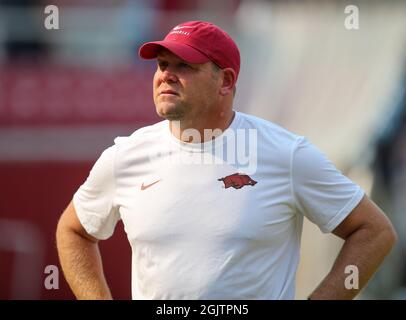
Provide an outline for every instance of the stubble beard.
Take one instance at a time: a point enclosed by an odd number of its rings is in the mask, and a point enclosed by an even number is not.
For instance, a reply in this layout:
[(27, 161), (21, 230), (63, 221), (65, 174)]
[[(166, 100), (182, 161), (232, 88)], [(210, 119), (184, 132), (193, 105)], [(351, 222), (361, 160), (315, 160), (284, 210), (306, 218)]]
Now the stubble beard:
[(177, 107), (170, 111), (165, 113), (161, 110), (160, 111), (158, 107), (157, 110), (158, 116), (164, 119), (171, 121), (176, 120), (180, 121), (184, 119), (185, 118), (185, 114), (184, 109), (183, 111), (181, 107)]

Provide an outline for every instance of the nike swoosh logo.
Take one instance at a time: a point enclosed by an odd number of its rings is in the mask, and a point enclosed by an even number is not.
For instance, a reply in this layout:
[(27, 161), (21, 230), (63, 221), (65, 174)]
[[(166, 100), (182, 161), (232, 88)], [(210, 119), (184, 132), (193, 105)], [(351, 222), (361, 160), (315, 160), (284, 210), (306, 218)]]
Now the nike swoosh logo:
[(178, 30), (186, 28), (195, 28), (195, 26), (177, 26), (172, 29), (174, 30)]
[(161, 179), (158, 180), (150, 184), (146, 185), (143, 184), (145, 183), (142, 183), (141, 188), (141, 190), (144, 190), (161, 181)]

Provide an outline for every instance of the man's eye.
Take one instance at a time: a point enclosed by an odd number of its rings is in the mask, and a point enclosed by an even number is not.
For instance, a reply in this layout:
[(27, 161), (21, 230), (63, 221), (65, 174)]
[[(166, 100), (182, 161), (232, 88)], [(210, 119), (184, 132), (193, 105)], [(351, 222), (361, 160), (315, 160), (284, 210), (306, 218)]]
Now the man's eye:
[(159, 62), (158, 65), (160, 69), (162, 69), (166, 67), (167, 65), (167, 63), (163, 62)]
[(191, 68), (191, 66), (189, 64), (185, 63), (180, 63), (179, 66), (183, 68)]

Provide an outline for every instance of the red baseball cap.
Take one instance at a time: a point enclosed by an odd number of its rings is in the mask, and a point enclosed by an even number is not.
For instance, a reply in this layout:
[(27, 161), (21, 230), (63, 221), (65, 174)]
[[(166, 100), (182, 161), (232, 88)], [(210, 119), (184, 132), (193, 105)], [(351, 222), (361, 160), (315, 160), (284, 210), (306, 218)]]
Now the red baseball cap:
[(238, 47), (230, 36), (224, 31), (217, 26), (211, 23), (202, 21), (189, 21), (175, 26), (166, 36), (162, 41), (149, 42), (142, 45), (139, 50), (139, 57), (146, 59), (152, 59), (156, 58), (159, 50), (162, 46), (167, 49), (184, 60), (191, 63), (205, 63), (209, 61), (213, 62), (221, 68), (231, 68), (235, 71), (237, 78), (240, 70), (240, 55)]

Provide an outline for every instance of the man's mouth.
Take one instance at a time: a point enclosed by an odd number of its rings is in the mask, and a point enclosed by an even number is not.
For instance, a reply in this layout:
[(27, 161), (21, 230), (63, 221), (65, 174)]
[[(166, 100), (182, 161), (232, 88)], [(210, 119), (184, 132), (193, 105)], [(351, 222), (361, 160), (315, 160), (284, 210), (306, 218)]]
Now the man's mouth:
[(172, 90), (163, 90), (158, 94), (161, 95), (179, 95), (176, 91)]

